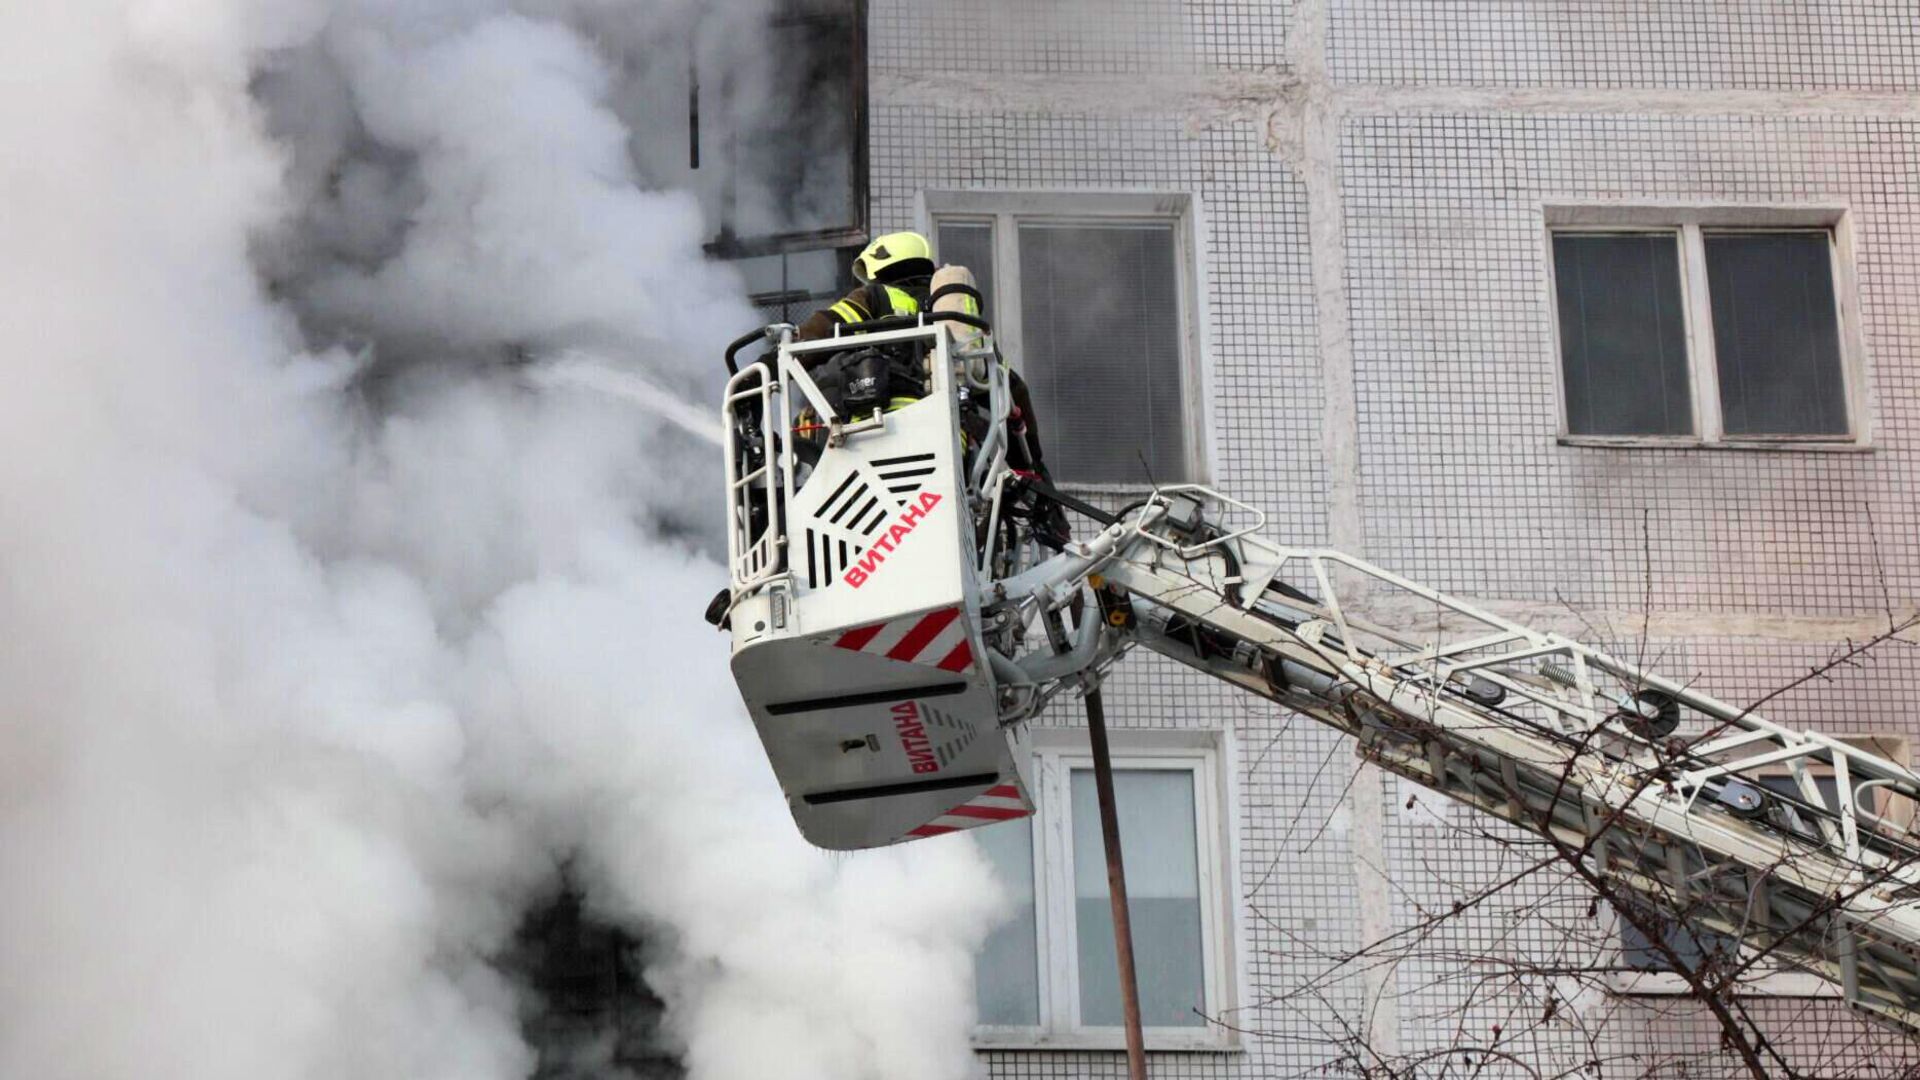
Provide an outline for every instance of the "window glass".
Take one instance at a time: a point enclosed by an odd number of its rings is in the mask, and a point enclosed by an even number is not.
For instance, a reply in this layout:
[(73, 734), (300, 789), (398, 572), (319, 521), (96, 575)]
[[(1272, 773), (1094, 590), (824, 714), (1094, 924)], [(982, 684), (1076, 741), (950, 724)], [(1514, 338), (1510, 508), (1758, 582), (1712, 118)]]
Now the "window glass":
[(1017, 228), (1023, 355), (1017, 358), (1032, 394), (1049, 465), (1057, 479), (1071, 482), (1164, 483), (1188, 480), (1178, 272), (1174, 227), (1169, 223), (1068, 224), (1021, 222)]
[[(1758, 782), (1764, 787), (1794, 801), (1783, 806), (1780, 812), (1790, 827), (1808, 836), (1819, 836), (1824, 815), (1799, 809), (1795, 804), (1809, 802), (1791, 775), (1770, 775), (1758, 778)], [(1840, 810), (1837, 779), (1830, 775), (1816, 776), (1812, 779), (1819, 798), (1818, 809), (1838, 814)], [(1873, 800), (1869, 798), (1861, 800), (1870, 813), (1873, 808)]]
[(1729, 435), (1846, 435), (1848, 425), (1828, 231), (1806, 231), (1761, 233), (1707, 233), (1704, 238), (1724, 427)]
[[(1682, 921), (1652, 916), (1653, 921), (1661, 930), (1665, 945), (1671, 949), (1688, 971), (1697, 971), (1711, 958), (1717, 963), (1724, 963), (1738, 957), (1739, 944), (1734, 938), (1703, 927), (1691, 927)], [(1662, 972), (1674, 970), (1665, 957), (1634, 924), (1622, 918), (1620, 928), (1624, 967), (1637, 971)]]
[(1682, 435), (1694, 432), (1676, 233), (1593, 234), (1561, 233), (1552, 237), (1569, 434), (1581, 435)]
[[(1803, 802), (1807, 801), (1802, 793), (1796, 780), (1790, 775), (1770, 775), (1757, 778), (1760, 785), (1775, 792)], [(1823, 803), (1823, 808), (1838, 812), (1838, 786), (1835, 777), (1815, 775), (1814, 785)], [(1871, 799), (1861, 799), (1869, 809), (1872, 805)]]
[(1013, 916), (990, 934), (976, 958), (976, 991), (979, 1023), (988, 1025), (1037, 1026), (1040, 1021), (1036, 914), (1033, 872), (1032, 825), (1028, 818), (982, 827), (971, 833), (992, 863), (996, 877), (1009, 894), (1015, 906)]
[[(1186, 770), (1120, 769), (1114, 778), (1143, 1024), (1147, 1026), (1202, 1026), (1205, 1004), (1193, 773)], [(1092, 1026), (1120, 1026), (1122, 1017), (1105, 858), (1094, 776), (1090, 769), (1074, 769), (1071, 775), (1071, 806), (1081, 1023)]]
[(943, 222), (938, 224), (935, 240), (939, 262), (965, 266), (972, 272), (984, 299), (986, 317), (991, 321), (994, 313), (993, 226), (988, 222)]

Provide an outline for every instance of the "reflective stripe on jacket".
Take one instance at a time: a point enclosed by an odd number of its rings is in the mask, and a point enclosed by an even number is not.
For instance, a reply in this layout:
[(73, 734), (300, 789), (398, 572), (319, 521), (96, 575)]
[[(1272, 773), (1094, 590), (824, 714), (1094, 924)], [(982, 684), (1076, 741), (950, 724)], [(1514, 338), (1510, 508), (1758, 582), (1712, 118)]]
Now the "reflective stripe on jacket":
[(815, 313), (800, 326), (796, 335), (799, 340), (813, 340), (830, 336), (835, 325), (862, 322), (894, 315), (915, 315), (921, 313), (922, 305), (913, 292), (893, 285), (874, 283), (855, 290), (832, 305)]

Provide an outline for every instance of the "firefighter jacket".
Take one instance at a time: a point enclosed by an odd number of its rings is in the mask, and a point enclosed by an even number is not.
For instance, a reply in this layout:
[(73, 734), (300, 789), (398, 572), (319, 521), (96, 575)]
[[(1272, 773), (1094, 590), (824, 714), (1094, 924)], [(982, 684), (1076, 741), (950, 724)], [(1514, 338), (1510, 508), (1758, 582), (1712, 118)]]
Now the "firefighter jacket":
[(836, 326), (849, 323), (862, 322), (894, 315), (912, 315), (920, 313), (928, 279), (917, 278), (904, 281), (897, 285), (876, 282), (856, 289), (834, 304), (813, 314), (797, 328), (795, 335), (798, 341), (817, 340), (830, 336)]

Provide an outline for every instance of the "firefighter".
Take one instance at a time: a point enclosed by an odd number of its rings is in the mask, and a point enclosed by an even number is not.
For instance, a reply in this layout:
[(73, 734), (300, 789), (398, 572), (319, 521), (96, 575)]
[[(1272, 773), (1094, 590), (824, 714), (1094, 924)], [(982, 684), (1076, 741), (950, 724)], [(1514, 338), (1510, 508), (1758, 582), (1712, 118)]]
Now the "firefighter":
[(916, 232), (899, 232), (876, 237), (852, 263), (852, 272), (862, 285), (829, 307), (814, 313), (796, 329), (798, 340), (817, 340), (830, 336), (837, 325), (871, 320), (894, 315), (914, 315), (920, 313), (928, 300), (935, 266), (927, 239)]
[[(969, 285), (936, 283), (936, 277), (945, 278), (953, 268), (937, 271), (928, 239), (915, 231), (890, 233), (875, 238), (852, 263), (852, 273), (863, 284), (827, 308), (815, 312), (796, 329), (797, 340), (818, 340), (831, 336), (836, 326), (898, 315), (916, 315), (932, 306), (933, 302), (950, 291), (967, 294), (963, 309), (976, 316), (981, 314), (979, 293)], [(1027, 387), (1016, 371), (1008, 370), (1011, 396), (1023, 428), (1032, 470), (1043, 478), (1047, 477), (1036, 418)], [(968, 282), (972, 275), (962, 273)]]
[[(862, 285), (834, 304), (813, 314), (795, 330), (797, 340), (818, 340), (831, 336), (837, 326), (899, 315), (915, 315), (930, 309), (959, 311), (981, 317), (982, 299), (969, 272), (955, 265), (937, 269), (928, 240), (918, 232), (889, 233), (874, 239), (853, 262), (852, 272)], [(1017, 372), (1007, 370), (1014, 413), (1010, 420), (1022, 453), (1015, 453), (1012, 463), (1031, 471), (1039, 480), (1051, 480), (1043, 457), (1037, 420), (1027, 386)], [(1043, 500), (1037, 508), (1035, 523), (1057, 542), (1064, 542), (1070, 534), (1059, 505)], [(968, 333), (966, 326), (955, 324), (956, 333)]]

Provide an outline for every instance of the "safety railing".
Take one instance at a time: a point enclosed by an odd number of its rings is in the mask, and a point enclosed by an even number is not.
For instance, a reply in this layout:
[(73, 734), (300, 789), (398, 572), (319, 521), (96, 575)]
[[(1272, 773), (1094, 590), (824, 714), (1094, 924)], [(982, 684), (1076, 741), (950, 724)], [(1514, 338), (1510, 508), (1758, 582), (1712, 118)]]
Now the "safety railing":
[(730, 377), (723, 396), (722, 423), (728, 442), (725, 459), (728, 526), (727, 531), (731, 589), (736, 597), (752, 591), (778, 575), (785, 535), (781, 520), (784, 500), (774, 497), (780, 485), (775, 474), (781, 455), (771, 420), (776, 400), (782, 396), (767, 365), (754, 364)]

